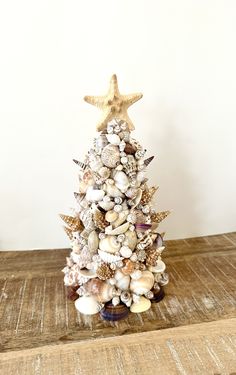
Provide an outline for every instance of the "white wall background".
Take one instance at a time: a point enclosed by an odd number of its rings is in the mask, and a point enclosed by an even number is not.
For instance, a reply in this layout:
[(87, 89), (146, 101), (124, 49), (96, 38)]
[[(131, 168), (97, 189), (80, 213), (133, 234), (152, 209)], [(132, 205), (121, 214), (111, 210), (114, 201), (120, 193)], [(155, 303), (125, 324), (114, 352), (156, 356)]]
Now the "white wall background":
[(150, 181), (161, 186), (156, 198), (159, 210), (173, 208), (174, 214), (162, 224), (162, 229), (168, 232), (167, 238), (178, 238), (225, 232), (235, 230), (236, 184), (235, 160), (236, 112), (236, 2), (228, 0), (153, 0), (145, 1), (111, 0), (87, 1), (71, 0), (8, 0), (0, 4), (0, 127), (0, 249), (11, 249), (54, 248), (68, 246), (68, 242), (61, 227), (58, 212), (68, 212), (73, 203), (73, 193), (77, 186), (77, 169), (71, 158), (82, 158), (87, 151), (95, 134), (95, 127), (100, 114), (98, 110), (82, 101), (84, 94), (101, 95), (107, 91), (109, 79), (112, 73), (118, 74), (121, 93), (143, 91), (144, 97), (129, 110), (136, 127), (135, 135), (148, 150), (148, 155), (157, 155), (149, 169)]

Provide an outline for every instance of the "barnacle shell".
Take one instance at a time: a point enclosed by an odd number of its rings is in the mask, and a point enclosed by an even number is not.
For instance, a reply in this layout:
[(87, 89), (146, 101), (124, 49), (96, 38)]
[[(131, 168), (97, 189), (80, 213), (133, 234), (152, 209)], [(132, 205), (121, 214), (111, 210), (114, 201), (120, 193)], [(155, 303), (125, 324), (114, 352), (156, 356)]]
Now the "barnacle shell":
[(112, 321), (118, 321), (127, 317), (129, 313), (129, 309), (123, 304), (118, 304), (114, 306), (112, 303), (107, 303), (104, 307), (100, 312), (100, 316), (105, 320)]
[(101, 158), (104, 165), (110, 168), (115, 168), (120, 162), (120, 154), (119, 149), (117, 146), (110, 144), (109, 144), (103, 148), (101, 155)]
[(129, 179), (126, 174), (122, 171), (117, 171), (114, 176), (114, 180), (117, 187), (124, 193), (128, 188), (130, 184)]
[(121, 245), (120, 244), (117, 240), (115, 236), (110, 235), (105, 238), (100, 240), (99, 245), (100, 250), (113, 254), (119, 251)]
[(141, 296), (139, 300), (139, 302), (133, 303), (130, 308), (130, 311), (133, 313), (140, 313), (148, 310), (151, 306), (151, 304), (150, 300), (142, 296)]
[(106, 252), (99, 249), (98, 248), (98, 253), (99, 255), (102, 260), (103, 261), (107, 263), (115, 263), (123, 259), (122, 257)]
[(91, 254), (95, 253), (98, 248), (98, 245), (99, 241), (98, 236), (96, 232), (97, 231), (93, 231), (89, 234), (88, 239), (88, 246)]
[(141, 295), (142, 295), (148, 292), (153, 287), (154, 281), (154, 277), (151, 271), (143, 271), (142, 276), (142, 277), (137, 280), (133, 279), (131, 280), (130, 287), (131, 291), (136, 294)]
[(111, 230), (107, 231), (107, 234), (112, 235), (118, 235), (126, 232), (128, 229), (130, 225), (131, 224), (127, 222)]
[(101, 310), (102, 306), (102, 304), (97, 301), (94, 296), (82, 296), (75, 301), (75, 306), (78, 311), (83, 314), (89, 315), (93, 315), (97, 313)]
[(114, 211), (113, 211), (109, 210), (111, 211), (106, 212), (105, 217), (106, 221), (110, 222), (108, 223), (113, 223), (117, 218), (118, 217), (118, 213)]
[(106, 302), (110, 301), (113, 297), (113, 293), (115, 289), (114, 287), (107, 283), (99, 279), (93, 279), (89, 281), (84, 285), (86, 290), (86, 291), (95, 297), (97, 301), (102, 302)]

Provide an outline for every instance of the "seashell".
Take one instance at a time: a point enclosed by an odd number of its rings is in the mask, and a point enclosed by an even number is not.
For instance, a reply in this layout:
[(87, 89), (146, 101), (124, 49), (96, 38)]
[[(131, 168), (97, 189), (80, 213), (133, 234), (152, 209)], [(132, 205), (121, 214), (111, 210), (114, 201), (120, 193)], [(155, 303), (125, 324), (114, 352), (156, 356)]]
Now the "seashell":
[(119, 145), (121, 141), (119, 136), (116, 134), (107, 134), (106, 137), (109, 143), (113, 144), (114, 145)]
[(130, 307), (132, 302), (132, 298), (130, 293), (126, 291), (122, 291), (124, 292), (121, 292), (120, 299), (127, 307)]
[(141, 250), (144, 249), (148, 248), (148, 247), (152, 246), (153, 242), (151, 234), (147, 234), (141, 238), (138, 242), (137, 248)]
[(111, 253), (106, 252), (99, 249), (98, 248), (98, 253), (102, 261), (104, 261), (106, 263), (115, 263), (121, 261), (123, 258), (119, 256), (111, 254)]
[(134, 157), (132, 155), (128, 155), (127, 158), (127, 163), (124, 164), (123, 168), (125, 172), (130, 178), (134, 178), (136, 174), (137, 168), (136, 162)]
[(128, 229), (130, 225), (131, 224), (127, 222), (109, 231), (107, 231), (107, 234), (112, 235), (118, 235), (126, 232)]
[(165, 263), (162, 260), (158, 259), (155, 266), (149, 266), (148, 269), (150, 271), (153, 273), (163, 273), (165, 271), (166, 267)]
[(139, 280), (132, 279), (130, 285), (130, 290), (134, 293), (140, 295), (142, 295), (146, 293), (150, 290), (152, 289), (154, 282), (154, 275), (149, 271), (143, 271), (141, 278), (137, 279)]
[(152, 156), (144, 160), (144, 165), (147, 166), (151, 163), (150, 162), (154, 159), (154, 156)]
[(145, 149), (143, 150), (138, 150), (135, 154), (136, 159), (138, 159), (143, 158), (147, 150)]
[(165, 294), (164, 289), (163, 287), (159, 287), (159, 290), (154, 289), (152, 290), (153, 294), (153, 297), (149, 300), (151, 300), (151, 303), (157, 303), (159, 302), (164, 298)]
[(125, 210), (123, 211), (118, 214), (118, 218), (112, 223), (112, 226), (115, 228), (119, 226), (125, 222), (129, 213), (129, 210)]
[(169, 280), (169, 276), (166, 272), (162, 274), (158, 282), (160, 286), (163, 286), (168, 284)]
[(110, 223), (113, 223), (118, 217), (118, 213), (114, 211), (110, 210), (111, 211), (106, 212), (105, 217), (106, 221)]
[(96, 158), (90, 162), (90, 167), (94, 172), (98, 172), (103, 166), (103, 162), (101, 161), (100, 157), (98, 157)]
[(97, 202), (103, 199), (103, 198), (105, 194), (105, 192), (103, 190), (93, 189), (93, 187), (89, 186), (91, 187), (88, 187), (86, 194), (86, 199), (91, 202)]
[(65, 232), (71, 241), (74, 239), (72, 238), (74, 238), (72, 229), (69, 228), (65, 226), (63, 227)]
[(140, 313), (148, 310), (151, 306), (151, 304), (150, 300), (142, 296), (141, 296), (139, 300), (139, 302), (133, 303), (130, 308), (130, 311), (133, 313)]
[(87, 292), (96, 298), (97, 301), (102, 303), (110, 301), (113, 297), (115, 288), (109, 284), (99, 279), (91, 279), (93, 280), (89, 280), (84, 286)]
[(129, 275), (125, 275), (119, 270), (117, 270), (114, 277), (116, 280), (116, 287), (122, 290), (127, 290), (129, 289), (130, 281), (130, 277)]
[(121, 245), (117, 240), (115, 236), (112, 236), (110, 235), (106, 237), (105, 238), (100, 240), (99, 245), (99, 249), (108, 253), (114, 254), (120, 250)]
[[(90, 232), (95, 229), (95, 226), (93, 220), (93, 216), (92, 212), (89, 207), (88, 209), (82, 210), (80, 214), (80, 218), (82, 221), (85, 228), (85, 230), (88, 234), (88, 236)], [(84, 231), (80, 233), (82, 234)]]
[(131, 199), (135, 198), (135, 197), (137, 194), (138, 190), (135, 188), (132, 187), (128, 189), (125, 193), (126, 196)]
[(109, 321), (118, 321), (124, 319), (128, 316), (129, 312), (129, 309), (123, 304), (119, 304), (114, 306), (113, 303), (107, 303), (104, 307), (100, 312), (100, 317), (101, 315), (102, 319)]
[(100, 168), (98, 172), (100, 176), (106, 179), (109, 178), (110, 174), (111, 173), (109, 168), (105, 167), (101, 167), (103, 168)]
[(130, 275), (132, 279), (137, 280), (141, 278), (142, 276), (142, 271), (140, 270), (136, 270)]
[(85, 170), (87, 168), (87, 164), (79, 161), (75, 159), (72, 160), (83, 170)]
[(171, 212), (172, 211), (164, 211), (160, 212), (151, 214), (151, 221), (158, 224), (166, 218)]
[(144, 190), (142, 194), (141, 200), (141, 204), (147, 204), (151, 201), (153, 196), (157, 190), (159, 188), (155, 187), (150, 187), (152, 188), (146, 189)]
[(67, 215), (61, 214), (60, 213), (60, 218), (66, 223), (73, 232), (80, 231), (83, 229), (83, 225), (79, 217), (75, 217)]
[(92, 279), (96, 277), (97, 277), (96, 271), (92, 269), (93, 270), (84, 269), (80, 269), (82, 270), (78, 270), (78, 274), (83, 277), (90, 279)]
[(99, 242), (98, 235), (94, 229), (89, 235), (88, 238), (88, 247), (91, 254), (93, 254), (97, 251)]
[(135, 227), (138, 233), (139, 232), (143, 232), (148, 230), (151, 229), (152, 225), (152, 224), (141, 223), (137, 223), (136, 222)]
[(82, 296), (75, 301), (75, 306), (78, 311), (83, 314), (88, 315), (93, 315), (99, 312), (102, 308), (102, 304), (97, 301), (93, 296)]
[(130, 258), (131, 254), (132, 256), (132, 251), (129, 247), (125, 246), (122, 246), (120, 250), (120, 253), (122, 257), (126, 258)]
[(112, 302), (113, 306), (116, 306), (120, 304), (120, 300), (119, 296), (116, 296), (112, 298)]
[(90, 186), (94, 185), (95, 181), (93, 173), (90, 169), (88, 169), (83, 173), (82, 177), (82, 181), (88, 186)]
[(101, 230), (103, 230), (110, 224), (106, 221), (104, 213), (100, 211), (100, 210), (96, 208), (94, 211), (93, 216), (94, 223), (97, 228)]
[(114, 180), (116, 185), (121, 191), (121, 192), (125, 193), (128, 188), (130, 184), (129, 180), (126, 174), (122, 171), (117, 171), (114, 176)]
[(132, 210), (136, 207), (137, 207), (141, 200), (142, 195), (142, 191), (139, 187), (139, 189), (137, 189), (137, 193), (134, 199), (132, 199)]
[(101, 149), (103, 149), (108, 143), (108, 142), (107, 138), (105, 134), (100, 134), (96, 139), (95, 137), (94, 143), (94, 147), (100, 150)]
[(111, 201), (101, 201), (98, 203), (100, 207), (106, 211), (108, 211), (112, 209), (115, 205), (115, 203)]
[(135, 154), (135, 153), (137, 150), (136, 146), (132, 144), (128, 143), (126, 143), (126, 145), (124, 149), (124, 152), (127, 154)]
[(107, 183), (106, 186), (106, 190), (107, 194), (111, 197), (122, 197), (124, 196), (120, 189), (118, 187), (113, 184), (111, 184)]
[(123, 261), (124, 265), (122, 268), (122, 273), (125, 275), (129, 275), (133, 273), (135, 269), (135, 263), (128, 259), (126, 259)]
[(102, 151), (101, 155), (101, 159), (104, 165), (110, 168), (114, 168), (118, 165), (120, 164), (120, 152), (118, 147), (114, 145), (110, 144), (107, 144)]
[(140, 183), (144, 181), (145, 177), (145, 172), (143, 171), (139, 171), (136, 176), (136, 181)]
[(136, 246), (137, 242), (137, 236), (135, 232), (136, 231), (132, 231), (128, 230), (125, 234), (127, 242), (128, 242), (127, 245), (131, 250), (134, 250)]
[(104, 263), (103, 263), (98, 266), (97, 271), (98, 278), (102, 280), (107, 280), (113, 278), (115, 272), (116, 271), (111, 268), (114, 264), (113, 263), (109, 265), (110, 264)]

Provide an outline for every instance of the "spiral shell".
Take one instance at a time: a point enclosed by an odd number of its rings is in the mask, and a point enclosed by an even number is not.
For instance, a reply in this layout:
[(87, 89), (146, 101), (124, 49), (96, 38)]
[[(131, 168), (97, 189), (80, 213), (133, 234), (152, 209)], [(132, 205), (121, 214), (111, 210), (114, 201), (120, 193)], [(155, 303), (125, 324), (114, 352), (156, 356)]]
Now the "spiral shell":
[(146, 293), (150, 290), (152, 289), (154, 282), (154, 277), (151, 271), (143, 271), (142, 276), (142, 277), (137, 280), (133, 279), (131, 281), (130, 286), (130, 290), (134, 293), (140, 295), (142, 295)]
[(105, 238), (100, 240), (99, 245), (99, 249), (108, 253), (114, 254), (120, 250), (120, 244), (117, 240), (115, 236), (110, 235), (106, 237)]
[(109, 144), (103, 148), (101, 155), (101, 159), (104, 165), (110, 168), (115, 168), (120, 162), (120, 155), (119, 148), (115, 145)]
[(127, 162), (123, 167), (125, 172), (130, 178), (134, 178), (136, 174), (137, 168), (136, 162), (134, 157), (132, 155), (128, 155), (127, 157), (128, 161)]
[(113, 223), (117, 218), (118, 217), (118, 213), (114, 211), (113, 211), (109, 210), (111, 211), (106, 212), (105, 217), (106, 221), (110, 222), (108, 223)]

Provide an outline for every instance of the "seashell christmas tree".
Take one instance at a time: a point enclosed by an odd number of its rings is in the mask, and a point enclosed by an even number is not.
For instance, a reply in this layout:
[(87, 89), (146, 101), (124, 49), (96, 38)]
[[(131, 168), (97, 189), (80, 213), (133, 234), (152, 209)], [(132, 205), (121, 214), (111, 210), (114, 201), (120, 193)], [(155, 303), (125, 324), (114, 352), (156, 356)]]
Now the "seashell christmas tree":
[(96, 106), (103, 111), (101, 119), (97, 127), (98, 135), (93, 141), (93, 145), (82, 162), (73, 159), (79, 168), (79, 181), (78, 192), (74, 193), (76, 203), (72, 216), (59, 215), (66, 225), (64, 229), (71, 242), (71, 253), (64, 270), (64, 282), (67, 289), (67, 296), (75, 302), (76, 309), (82, 314), (91, 315), (99, 313), (103, 319), (115, 321), (126, 318), (129, 312), (140, 313), (149, 309), (152, 303), (159, 302), (164, 296), (164, 286), (169, 282), (165, 264), (162, 259), (162, 254), (164, 247), (162, 235), (158, 233), (158, 224), (167, 217), (170, 211), (155, 212), (152, 202), (156, 187), (147, 187), (146, 169), (154, 157), (145, 158), (146, 150), (130, 135), (134, 127), (127, 113), (127, 108), (141, 98), (142, 94), (121, 95), (118, 88), (117, 78), (114, 74), (111, 79), (108, 94), (104, 96), (86, 96), (85, 101)]

